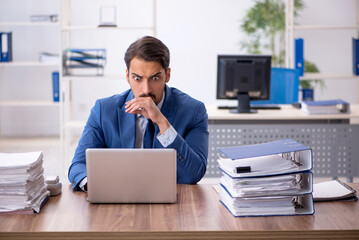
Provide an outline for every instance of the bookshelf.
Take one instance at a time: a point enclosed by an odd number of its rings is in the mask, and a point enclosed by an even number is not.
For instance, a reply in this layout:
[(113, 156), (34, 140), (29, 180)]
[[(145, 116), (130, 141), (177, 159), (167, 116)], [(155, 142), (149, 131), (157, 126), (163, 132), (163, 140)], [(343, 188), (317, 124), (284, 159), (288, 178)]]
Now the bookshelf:
[[(355, 19), (354, 17), (352, 23), (343, 25), (325, 24), (311, 24), (299, 25), (295, 23), (294, 8), (294, 0), (286, 0), (286, 41), (286, 67), (294, 68), (294, 46), (295, 32), (300, 30), (303, 31), (308, 31), (327, 30), (331, 31), (352, 30), (354, 34), (354, 32), (359, 30), (358, 7), (359, 5), (358, 0), (353, 0), (354, 6), (353, 10)], [(324, 80), (330, 79), (337, 80), (355, 80), (355, 89), (351, 89), (351, 91), (355, 91), (356, 103), (359, 103), (359, 77), (351, 73), (353, 72), (336, 72), (332, 73), (326, 72), (320, 73), (305, 73), (299, 80), (325, 79)], [(337, 1), (337, 4), (342, 4), (342, 1)], [(351, 43), (351, 39), (348, 39), (348, 44)], [(356, 32), (353, 36), (358, 36)], [(352, 58), (351, 54), (349, 58)]]
[[(58, 42), (59, 22), (33, 22), (29, 19), (31, 15), (39, 14), (38, 9), (33, 7), (37, 4), (42, 4), (41, 14), (52, 14), (58, 11), (56, 1), (41, 2), (37, 1), (29, 1), (22, 4), (21, 10), (19, 10), (19, 1), (5, 0), (0, 3), (0, 24), (0, 32), (12, 32), (12, 48), (13, 58), (11, 62), (0, 62), (0, 120), (1, 124), (0, 133), (0, 137), (9, 136), (9, 137), (51, 135), (59, 135), (59, 128), (55, 128), (53, 123), (49, 124), (45, 121), (38, 121), (37, 114), (41, 115), (45, 115), (50, 112), (59, 115), (59, 102), (53, 102), (52, 78), (51, 73), (59, 69), (59, 63), (40, 62), (39, 57), (39, 52), (47, 52), (58, 53)], [(24, 131), (20, 129), (36, 129), (28, 132)], [(9, 120), (16, 113), (17, 119)], [(42, 37), (49, 33), (53, 36), (51, 37)], [(10, 133), (15, 129), (14, 134)]]
[[(90, 8), (86, 8), (86, 11), (81, 11), (80, 6), (86, 1), (82, 0), (60, 0), (61, 17), (60, 28), (61, 39), (60, 46), (61, 52), (68, 48), (105, 48), (107, 53), (106, 65), (102, 76), (82, 75), (65, 75), (62, 66), (60, 66), (60, 136), (62, 148), (62, 157), (64, 165), (64, 170), (66, 173), (72, 159), (79, 135), (81, 134), (91, 109), (96, 99), (119, 93), (129, 88), (125, 76), (125, 66), (123, 60), (123, 56), (129, 44), (141, 36), (148, 35), (156, 36), (156, 0), (148, 1), (142, 1), (141, 3), (146, 5), (144, 14), (137, 13), (135, 4), (130, 2), (108, 1), (102, 1), (93, 2)], [(99, 23), (99, 15), (100, 7), (104, 5), (114, 5), (116, 8), (116, 13), (117, 19), (115, 27), (98, 27)], [(136, 19), (147, 18), (142, 24), (127, 24), (124, 17), (124, 11), (136, 13)], [(113, 64), (118, 62), (120, 66)], [(78, 17), (81, 13), (81, 19)], [(84, 100), (86, 97), (88, 101)]]

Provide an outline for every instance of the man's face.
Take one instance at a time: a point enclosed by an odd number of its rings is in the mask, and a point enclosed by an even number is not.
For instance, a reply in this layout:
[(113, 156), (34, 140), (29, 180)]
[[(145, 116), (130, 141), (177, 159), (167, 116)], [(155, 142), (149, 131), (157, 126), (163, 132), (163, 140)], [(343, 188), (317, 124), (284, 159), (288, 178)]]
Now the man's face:
[(154, 101), (157, 105), (161, 101), (165, 85), (169, 81), (170, 77), (170, 68), (168, 68), (166, 72), (159, 62), (154, 61), (148, 62), (136, 57), (131, 60), (129, 69), (126, 69), (126, 74), (127, 80), (130, 85), (135, 98), (142, 97), (150, 96)]

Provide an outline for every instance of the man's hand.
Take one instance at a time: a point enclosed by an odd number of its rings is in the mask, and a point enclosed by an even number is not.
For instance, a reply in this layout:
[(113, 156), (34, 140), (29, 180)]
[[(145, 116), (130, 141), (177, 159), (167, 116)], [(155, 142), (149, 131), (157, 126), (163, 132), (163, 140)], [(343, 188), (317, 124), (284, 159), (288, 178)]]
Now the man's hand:
[(139, 97), (131, 100), (127, 102), (125, 106), (126, 110), (127, 113), (138, 114), (140, 114), (147, 118), (152, 120), (152, 122), (158, 125), (160, 130), (161, 134), (164, 135), (165, 131), (171, 126), (166, 118), (157, 107), (152, 98), (150, 97)]

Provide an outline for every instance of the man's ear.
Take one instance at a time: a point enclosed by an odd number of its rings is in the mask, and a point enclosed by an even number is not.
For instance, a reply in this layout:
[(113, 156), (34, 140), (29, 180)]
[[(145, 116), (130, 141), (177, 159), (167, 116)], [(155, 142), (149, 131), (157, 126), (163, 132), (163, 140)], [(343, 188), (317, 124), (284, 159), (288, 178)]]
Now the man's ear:
[(164, 82), (168, 83), (170, 79), (171, 75), (171, 68), (168, 68), (166, 72), (166, 81)]

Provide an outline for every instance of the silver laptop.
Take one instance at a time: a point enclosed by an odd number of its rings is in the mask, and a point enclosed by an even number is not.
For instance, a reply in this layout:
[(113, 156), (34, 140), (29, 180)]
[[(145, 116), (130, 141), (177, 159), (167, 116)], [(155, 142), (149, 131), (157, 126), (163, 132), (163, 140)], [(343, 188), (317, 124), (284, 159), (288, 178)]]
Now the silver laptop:
[(176, 150), (172, 149), (108, 149), (94, 148), (86, 150), (86, 159), (88, 184), (88, 201), (94, 203), (173, 203), (177, 201), (176, 168)]

